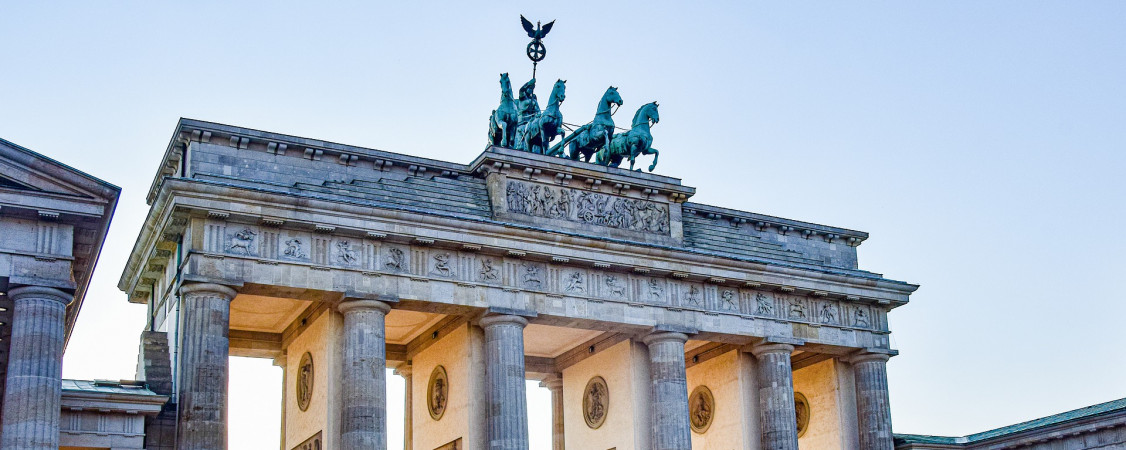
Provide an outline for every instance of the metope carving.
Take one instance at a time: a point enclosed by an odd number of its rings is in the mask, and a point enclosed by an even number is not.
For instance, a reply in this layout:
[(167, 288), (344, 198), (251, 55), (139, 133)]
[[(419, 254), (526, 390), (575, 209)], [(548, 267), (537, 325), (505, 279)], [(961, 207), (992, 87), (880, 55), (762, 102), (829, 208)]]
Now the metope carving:
[(583, 274), (581, 272), (575, 271), (576, 272), (571, 272), (567, 279), (565, 289), (566, 293), (573, 294), (585, 294), (585, 282)]
[(757, 313), (760, 315), (765, 315), (769, 316), (774, 314), (774, 307), (772, 299), (766, 295), (762, 293), (756, 293), (755, 296), (757, 307)]
[(301, 411), (307, 411), (312, 398), (314, 381), (314, 369), (313, 360), (310, 352), (305, 352), (301, 358), (298, 369), (298, 374), (296, 378), (296, 397), (298, 406)]
[(698, 307), (702, 307), (701, 298), (701, 293), (699, 289), (694, 285), (689, 286), (689, 290), (686, 295), (686, 299), (689, 304)]
[(252, 249), (255, 239), (256, 233), (249, 228), (245, 228), (233, 234), (230, 239), (230, 242), (227, 248), (229, 252), (234, 253), (238, 250), (241, 249), (244, 254), (248, 256), (252, 254)]
[(430, 416), (435, 420), (440, 420), (444, 414), (448, 404), (448, 377), (446, 371), (443, 366), (439, 365), (432, 372), (428, 383), (427, 392), (427, 403)]
[(652, 301), (657, 302), (662, 302), (664, 295), (664, 288), (659, 280), (651, 278), (648, 281), (648, 287), (649, 295)]
[(451, 253), (438, 253), (433, 256), (434, 262), (434, 267), (432, 273), (435, 275), (445, 277), (453, 277), (453, 271), (451, 267)]
[(701, 434), (705, 433), (712, 423), (715, 411), (715, 401), (711, 390), (702, 384), (694, 389), (689, 398), (689, 408), (691, 429), (695, 432)]
[(295, 238), (285, 241), (286, 248), (283, 252), (284, 256), (297, 259), (305, 259), (307, 256), (302, 247), (302, 243), (300, 239)]
[(540, 266), (536, 264), (524, 264), (524, 272), (522, 276), (522, 280), (525, 287), (536, 289), (542, 288), (543, 283), (542, 274), (542, 270)]
[(384, 267), (399, 272), (405, 271), (405, 252), (401, 249), (392, 247), (387, 249), (386, 260), (384, 263)]
[(599, 376), (594, 376), (587, 384), (584, 391), (583, 400), (583, 408), (584, 418), (587, 426), (593, 429), (597, 429), (605, 422), (608, 411), (609, 401), (609, 394), (607, 385), (604, 379)]
[(723, 290), (720, 296), (722, 301), (722, 308), (724, 309), (733, 311), (738, 309), (735, 299), (736, 295), (735, 291), (731, 290)]
[(859, 327), (866, 328), (870, 326), (870, 324), (867, 313), (865, 312), (864, 308), (856, 308), (854, 316), (854, 326)]
[(660, 203), (644, 200), (618, 197), (600, 193), (581, 191), (567, 188), (548, 186), (509, 180), (506, 189), (508, 211), (531, 216), (636, 231), (665, 234), (670, 234), (670, 227), (668, 206)]
[(487, 282), (495, 282), (499, 280), (500, 275), (500, 271), (494, 264), (493, 260), (488, 258), (484, 258), (480, 260), (481, 266), (478, 272), (479, 280)]
[(824, 303), (821, 309), (820, 315), (820, 319), (821, 323), (826, 324), (832, 324), (836, 323), (837, 319), (837, 314), (836, 307), (831, 303)]
[(612, 274), (605, 274), (604, 281), (608, 291), (608, 295), (611, 297), (617, 297), (621, 298), (626, 297), (625, 286), (619, 282), (617, 276)]
[(337, 260), (344, 265), (354, 265), (358, 260), (355, 254), (355, 249), (352, 248), (350, 241), (342, 240), (336, 242), (337, 252)]
[(804, 306), (799, 299), (791, 299), (790, 302), (789, 315), (787, 316), (791, 319), (806, 319), (807, 315), (806, 315)]

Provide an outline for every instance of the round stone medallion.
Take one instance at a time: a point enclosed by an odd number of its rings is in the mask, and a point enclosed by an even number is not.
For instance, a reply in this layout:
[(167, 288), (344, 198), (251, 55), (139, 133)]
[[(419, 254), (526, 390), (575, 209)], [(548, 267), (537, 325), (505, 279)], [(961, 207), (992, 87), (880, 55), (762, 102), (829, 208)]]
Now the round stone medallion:
[(599, 428), (605, 421), (608, 412), (609, 396), (607, 384), (603, 378), (599, 376), (594, 376), (587, 384), (584, 391), (583, 400), (583, 410), (585, 422), (590, 428), (595, 429)]
[(430, 376), (427, 389), (427, 403), (430, 416), (435, 420), (441, 419), (448, 405), (448, 379), (446, 371), (443, 366), (440, 365), (435, 368)]
[(296, 381), (296, 397), (298, 406), (301, 411), (306, 411), (309, 406), (313, 392), (314, 374), (314, 366), (312, 356), (310, 352), (305, 352), (300, 359)]
[(801, 437), (807, 431), (810, 418), (810, 407), (807, 399), (801, 392), (795, 392), (794, 396), (795, 400), (795, 411), (798, 437)]
[(690, 424), (693, 431), (699, 434), (705, 433), (712, 423), (715, 411), (715, 401), (712, 393), (708, 387), (701, 385), (693, 390), (689, 398)]

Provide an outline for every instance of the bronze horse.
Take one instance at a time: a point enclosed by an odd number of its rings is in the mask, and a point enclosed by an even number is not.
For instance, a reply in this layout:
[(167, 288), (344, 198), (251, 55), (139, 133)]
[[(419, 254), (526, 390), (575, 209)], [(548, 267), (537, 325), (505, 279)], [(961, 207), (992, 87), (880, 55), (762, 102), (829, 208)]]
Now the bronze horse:
[(595, 116), (592, 122), (582, 126), (571, 133), (559, 143), (552, 147), (548, 154), (555, 156), (562, 156), (564, 149), (570, 143), (569, 158), (577, 161), (581, 156), (584, 161), (589, 162), (592, 156), (609, 144), (615, 130), (615, 126), (612, 116), (614, 110), (613, 105), (621, 106), (623, 101), (616, 87), (611, 86), (606, 91), (598, 103)]
[(565, 80), (558, 80), (553, 87), (548, 105), (543, 111), (535, 116), (527, 123), (520, 142), (517, 142), (518, 149), (535, 153), (544, 154), (548, 149), (548, 145), (555, 137), (565, 134), (562, 125), (562, 116), (559, 108), (565, 97)]
[(513, 148), (515, 143), (515, 134), (517, 123), (517, 112), (513, 96), (511, 84), (507, 73), (500, 74), (501, 94), (501, 99), (499, 107), (493, 111), (490, 117), (489, 130), (489, 141), (491, 145), (509, 148)]
[(623, 134), (614, 135), (608, 146), (599, 151), (596, 158), (597, 164), (618, 167), (624, 158), (628, 158), (630, 165), (630, 170), (634, 170), (636, 156), (654, 154), (654, 160), (648, 169), (651, 173), (656, 166), (659, 153), (656, 149), (651, 147), (653, 138), (650, 132), (650, 125), (659, 122), (658, 106), (657, 102), (651, 102), (640, 107), (633, 118), (631, 130)]

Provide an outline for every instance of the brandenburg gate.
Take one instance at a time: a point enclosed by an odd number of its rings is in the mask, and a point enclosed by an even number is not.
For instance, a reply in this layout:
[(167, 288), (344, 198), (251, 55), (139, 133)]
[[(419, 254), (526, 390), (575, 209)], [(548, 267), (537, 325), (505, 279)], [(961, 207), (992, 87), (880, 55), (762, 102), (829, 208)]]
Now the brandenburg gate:
[(857, 248), (869, 235), (863, 232), (689, 202), (696, 190), (675, 178), (552, 156), (547, 153), (490, 146), (468, 163), (442, 161), (183, 118), (179, 121), (146, 199), (151, 208), (119, 285), (132, 302), (149, 305), (149, 324), (142, 343), (142, 358), (162, 354), (146, 346), (166, 346), (175, 403), (164, 448), (226, 449), (228, 355), (271, 358), (284, 369), (283, 449), (386, 449), (386, 368), (406, 379), (406, 449), (528, 449), (526, 380), (539, 380), (551, 390), (554, 449), (892, 449), (886, 363), (897, 352), (889, 346), (888, 310), (906, 303), (917, 286), (858, 269)]

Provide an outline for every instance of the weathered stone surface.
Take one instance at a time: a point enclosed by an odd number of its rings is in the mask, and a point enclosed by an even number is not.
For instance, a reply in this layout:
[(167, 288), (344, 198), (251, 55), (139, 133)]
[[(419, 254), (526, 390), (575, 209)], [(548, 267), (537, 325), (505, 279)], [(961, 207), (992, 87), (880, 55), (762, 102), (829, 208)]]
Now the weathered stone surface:
[(752, 352), (758, 359), (758, 369), (759, 409), (761, 429), (761, 445), (763, 449), (784, 450), (798, 450), (798, 444), (791, 360), (794, 347), (788, 344), (774, 343), (764, 343), (753, 347)]
[(386, 408), (386, 383), (385, 316), (391, 307), (385, 303), (373, 300), (345, 300), (337, 308), (344, 316), (344, 335), (342, 369), (342, 403), (341, 448), (346, 450), (375, 449), (386, 449), (387, 431)]
[(186, 283), (180, 289), (183, 319), (183, 326), (180, 330), (181, 339), (178, 392), (179, 406), (177, 450), (211, 450), (227, 448), (227, 390), (229, 375), (229, 329), (230, 303), (236, 294), (234, 289), (222, 285), (206, 283)]
[(0, 448), (7, 450), (57, 449), (59, 445), (59, 422), (61, 391), (61, 366), (65, 335), (64, 331), (65, 309), (74, 296), (53, 288), (28, 286), (11, 289), (8, 293), (14, 303), (14, 311), (3, 408), (3, 428), (0, 437)]
[(485, 334), (486, 390), (485, 414), (487, 430), (487, 448), (493, 450), (526, 450), (528, 446), (528, 433), (523, 334), (523, 330), (527, 323), (526, 318), (508, 314), (485, 316), (479, 323)]
[(552, 398), (552, 450), (565, 450), (565, 427), (563, 397), (563, 379), (558, 375), (553, 375), (541, 381), (540, 386), (550, 390)]
[(689, 417), (689, 408), (684, 351), (684, 345), (688, 338), (685, 334), (673, 332), (656, 332), (646, 336), (643, 341), (648, 346), (650, 363), (651, 416), (652, 448), (658, 450), (690, 450), (692, 445)]
[(887, 377), (886, 364), (891, 356), (883, 353), (862, 353), (851, 358), (856, 386), (858, 427), (860, 447), (863, 450), (890, 450), (894, 447)]

